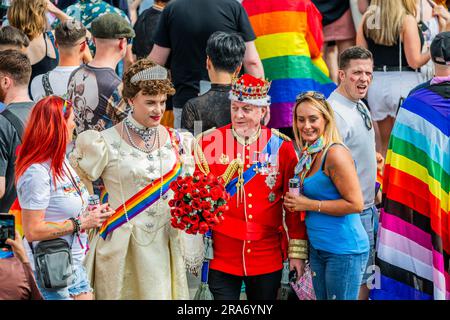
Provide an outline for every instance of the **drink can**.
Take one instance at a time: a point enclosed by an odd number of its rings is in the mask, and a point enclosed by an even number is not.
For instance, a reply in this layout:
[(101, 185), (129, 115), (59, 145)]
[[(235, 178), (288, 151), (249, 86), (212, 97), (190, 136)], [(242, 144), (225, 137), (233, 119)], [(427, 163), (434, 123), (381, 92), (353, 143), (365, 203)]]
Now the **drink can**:
[(289, 193), (296, 195), (300, 195), (300, 180), (297, 178), (291, 178), (293, 179), (289, 179)]
[(89, 210), (91, 210), (95, 208), (96, 206), (100, 205), (100, 199), (98, 195), (92, 194), (94, 195), (90, 195), (88, 199), (88, 206)]

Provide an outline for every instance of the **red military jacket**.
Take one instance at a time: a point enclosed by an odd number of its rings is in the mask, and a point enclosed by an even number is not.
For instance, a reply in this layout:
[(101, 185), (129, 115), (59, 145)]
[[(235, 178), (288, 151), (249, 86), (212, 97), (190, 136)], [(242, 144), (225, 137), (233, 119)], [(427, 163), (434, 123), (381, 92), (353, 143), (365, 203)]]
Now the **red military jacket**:
[[(238, 190), (228, 203), (230, 210), (224, 214), (224, 221), (213, 228), (213, 241), (214, 257), (209, 268), (238, 276), (252, 276), (274, 272), (281, 269), (283, 260), (287, 258), (287, 241), (283, 226), (283, 195), (288, 191), (289, 181), (294, 175), (294, 169), (298, 160), (292, 142), (285, 135), (281, 140), (279, 132), (261, 127), (261, 134), (246, 145), (244, 141), (238, 142), (231, 129), (231, 124), (218, 129), (212, 129), (204, 133), (198, 141), (211, 173), (218, 177), (224, 174), (230, 162), (238, 156), (244, 161), (244, 170), (249, 169), (254, 163), (254, 157), (255, 151), (262, 152), (272, 135), (277, 134), (274, 138), (282, 142), (277, 153), (278, 167), (278, 173), (270, 177), (258, 173), (245, 185), (242, 194)], [(289, 239), (306, 240), (306, 228), (298, 213), (286, 212), (285, 221), (288, 231)], [(197, 168), (200, 160), (196, 158)], [(239, 192), (242, 200), (238, 201)], [(238, 177), (236, 172), (232, 178)], [(282, 248), (284, 242), (286, 246)]]

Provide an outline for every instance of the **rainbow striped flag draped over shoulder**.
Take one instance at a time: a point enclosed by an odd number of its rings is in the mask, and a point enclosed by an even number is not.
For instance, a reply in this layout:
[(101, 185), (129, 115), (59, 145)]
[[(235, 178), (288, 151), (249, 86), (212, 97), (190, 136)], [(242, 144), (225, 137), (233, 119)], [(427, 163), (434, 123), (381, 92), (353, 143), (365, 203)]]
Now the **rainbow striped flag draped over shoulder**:
[(439, 300), (450, 299), (450, 277), (449, 273), (450, 253), (450, 224), (449, 213), (450, 167), (450, 96), (448, 82), (443, 85), (432, 85), (416, 90), (406, 99), (398, 114), (391, 136), (386, 161), (383, 184), (383, 208), (381, 212), (378, 236), (376, 265), (380, 268), (381, 274), (371, 293), (372, 299), (431, 300)]
[(292, 126), (292, 112), (296, 95), (302, 92), (310, 90), (320, 91), (327, 96), (337, 87), (328, 77), (328, 70), (321, 56), (321, 48), (323, 44), (322, 21), (321, 14), (310, 0), (244, 0), (242, 4), (247, 12), (252, 26), (257, 37), (255, 44), (264, 67), (265, 75), (272, 83), (269, 93), (272, 99), (270, 127), (279, 128)]

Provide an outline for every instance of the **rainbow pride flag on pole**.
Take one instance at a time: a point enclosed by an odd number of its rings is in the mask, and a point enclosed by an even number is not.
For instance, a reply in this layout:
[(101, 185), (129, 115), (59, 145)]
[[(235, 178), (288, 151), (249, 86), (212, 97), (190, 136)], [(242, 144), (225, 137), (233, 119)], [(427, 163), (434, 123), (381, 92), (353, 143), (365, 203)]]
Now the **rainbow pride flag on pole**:
[(272, 99), (270, 127), (279, 128), (292, 127), (292, 112), (296, 96), (300, 93), (311, 90), (319, 91), (328, 96), (337, 86), (328, 78), (328, 70), (321, 56), (321, 49), (323, 44), (322, 19), (320, 12), (310, 0), (244, 0), (242, 4), (247, 12), (252, 26), (257, 37), (255, 44), (264, 67), (265, 75), (272, 83), (269, 93)]
[(450, 207), (449, 203), (450, 179), (450, 96), (442, 85), (432, 85), (414, 91), (405, 101), (399, 112), (391, 135), (384, 173), (383, 188), (384, 203), (381, 212), (377, 246), (376, 264), (382, 272), (374, 284), (376, 288), (371, 291), (371, 299), (384, 300), (398, 299), (403, 300), (450, 300), (450, 277), (449, 273), (450, 253), (450, 221), (449, 217)]
[(159, 178), (134, 195), (118, 208), (116, 210), (115, 214), (106, 221), (104, 223), (100, 229), (100, 236), (104, 239), (106, 239), (107, 235), (127, 222), (125, 211), (125, 206), (129, 221), (155, 203), (159, 199), (161, 194), (163, 195), (168, 192), (170, 183), (176, 179), (180, 174), (182, 169), (181, 162), (177, 160), (177, 161), (173, 168), (163, 176), (162, 182)]

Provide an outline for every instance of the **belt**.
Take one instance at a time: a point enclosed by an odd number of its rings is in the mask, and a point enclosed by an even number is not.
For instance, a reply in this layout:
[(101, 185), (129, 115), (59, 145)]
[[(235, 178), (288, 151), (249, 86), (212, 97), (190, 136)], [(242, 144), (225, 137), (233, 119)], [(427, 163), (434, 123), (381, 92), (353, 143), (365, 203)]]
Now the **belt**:
[(416, 69), (414, 69), (408, 66), (402, 66), (401, 70), (399, 66), (374, 66), (374, 71), (382, 71), (387, 72), (392, 71), (416, 71), (420, 72), (420, 68)]

